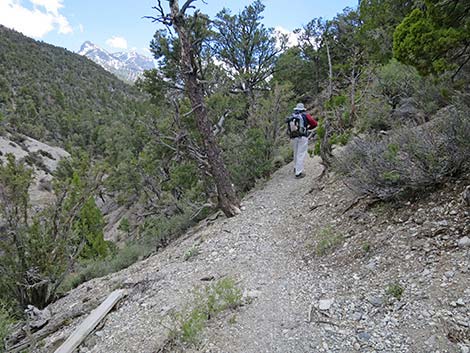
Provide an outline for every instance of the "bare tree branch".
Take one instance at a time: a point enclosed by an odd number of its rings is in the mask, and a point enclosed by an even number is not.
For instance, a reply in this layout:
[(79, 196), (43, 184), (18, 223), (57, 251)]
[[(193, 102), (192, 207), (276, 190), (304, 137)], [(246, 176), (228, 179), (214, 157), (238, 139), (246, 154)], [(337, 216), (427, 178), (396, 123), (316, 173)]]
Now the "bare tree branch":
[(195, 9), (195, 6), (191, 5), (192, 3), (196, 1), (197, 0), (187, 0), (183, 5), (180, 10), (179, 13), (182, 15), (184, 15), (187, 10), (191, 8), (194, 9)]

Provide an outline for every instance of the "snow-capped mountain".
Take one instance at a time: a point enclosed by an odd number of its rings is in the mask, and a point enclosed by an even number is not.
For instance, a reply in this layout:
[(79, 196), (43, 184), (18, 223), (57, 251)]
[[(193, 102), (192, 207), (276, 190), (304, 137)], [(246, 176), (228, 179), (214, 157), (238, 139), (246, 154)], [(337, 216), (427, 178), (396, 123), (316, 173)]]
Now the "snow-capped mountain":
[(108, 71), (114, 74), (125, 81), (129, 81), (134, 82), (137, 78), (141, 76), (144, 70), (149, 70), (155, 67), (152, 59), (142, 55), (134, 51), (111, 53), (88, 41), (82, 44), (82, 45), (78, 54), (85, 56), (104, 68)]

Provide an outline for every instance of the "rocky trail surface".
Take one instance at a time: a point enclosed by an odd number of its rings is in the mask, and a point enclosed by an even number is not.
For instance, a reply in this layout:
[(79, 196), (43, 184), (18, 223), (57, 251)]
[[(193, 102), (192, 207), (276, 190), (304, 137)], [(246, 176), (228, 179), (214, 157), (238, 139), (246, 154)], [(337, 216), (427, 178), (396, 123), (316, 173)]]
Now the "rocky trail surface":
[[(275, 352), (285, 353), (324, 352), (469, 352), (470, 344), (470, 208), (459, 198), (469, 181), (453, 183), (420, 200), (396, 206), (379, 204), (371, 205), (366, 199), (358, 199), (341, 183), (332, 177), (317, 185), (314, 179), (322, 170), (318, 159), (307, 159), (307, 178), (295, 180), (291, 165), (280, 168), (264, 186), (248, 194), (242, 202), (242, 215), (229, 219), (221, 217), (206, 220), (159, 253), (118, 273), (85, 283), (49, 307), (53, 316), (80, 308), (97, 306), (113, 289), (125, 288), (127, 295), (80, 347), (79, 352), (109, 353), (113, 352), (146, 353), (164, 351), (248, 353)], [(222, 278), (232, 278), (243, 293), (243, 305), (223, 312), (209, 319), (196, 344), (186, 345), (175, 343), (170, 333), (178, 324), (174, 313), (189, 311), (194, 302), (194, 290), (214, 283)], [(67, 325), (44, 340), (36, 352), (52, 352), (73, 330), (84, 317), (78, 314), (76, 318), (66, 321)]]

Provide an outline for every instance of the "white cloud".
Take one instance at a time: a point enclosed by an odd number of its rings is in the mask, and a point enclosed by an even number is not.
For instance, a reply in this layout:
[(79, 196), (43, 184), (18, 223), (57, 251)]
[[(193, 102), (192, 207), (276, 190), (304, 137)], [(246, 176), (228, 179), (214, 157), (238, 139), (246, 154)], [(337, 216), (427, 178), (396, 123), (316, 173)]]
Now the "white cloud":
[(51, 13), (58, 15), (59, 9), (63, 7), (62, 2), (62, 0), (30, 0), (33, 4), (39, 7), (44, 7), (46, 11), (46, 12)]
[(275, 29), (276, 32), (282, 35), (286, 35), (288, 39), (287, 45), (288, 47), (292, 47), (298, 45), (299, 34), (295, 34), (295, 33), (284, 28), (280, 26), (275, 27)]
[(107, 45), (113, 48), (123, 49), (127, 49), (127, 41), (125, 38), (116, 36), (114, 36), (105, 41)]
[(21, 0), (0, 0), (0, 23), (7, 27), (17, 30), (28, 36), (36, 38), (41, 38), (51, 31), (56, 30), (62, 34), (72, 33), (73, 31), (66, 17), (58, 12), (63, 6), (62, 4), (63, 0), (33, 0), (29, 1), (33, 4), (33, 10), (23, 6)]
[(78, 25), (78, 26), (80, 33), (83, 33), (84, 31), (84, 26), (81, 24)]

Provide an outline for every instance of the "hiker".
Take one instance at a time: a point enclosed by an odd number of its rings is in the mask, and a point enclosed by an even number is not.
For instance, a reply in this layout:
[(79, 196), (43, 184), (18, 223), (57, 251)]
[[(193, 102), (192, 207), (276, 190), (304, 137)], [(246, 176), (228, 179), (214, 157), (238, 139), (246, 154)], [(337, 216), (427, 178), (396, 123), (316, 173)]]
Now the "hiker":
[(296, 178), (302, 178), (305, 176), (304, 169), (304, 161), (307, 153), (308, 145), (308, 138), (311, 131), (317, 127), (318, 123), (311, 115), (307, 113), (303, 103), (298, 103), (294, 109), (294, 113), (285, 121), (288, 123), (288, 134), (292, 141), (294, 156), (294, 161), (295, 167), (294, 172)]

